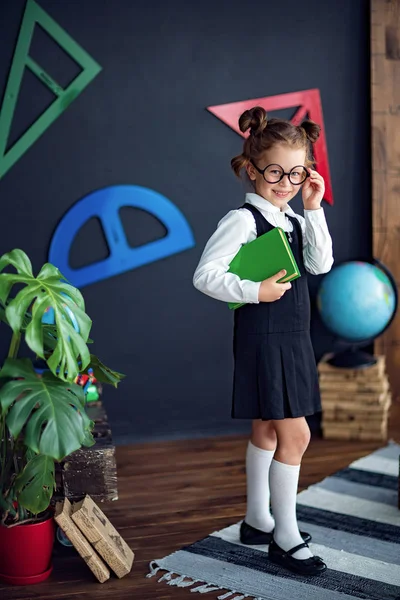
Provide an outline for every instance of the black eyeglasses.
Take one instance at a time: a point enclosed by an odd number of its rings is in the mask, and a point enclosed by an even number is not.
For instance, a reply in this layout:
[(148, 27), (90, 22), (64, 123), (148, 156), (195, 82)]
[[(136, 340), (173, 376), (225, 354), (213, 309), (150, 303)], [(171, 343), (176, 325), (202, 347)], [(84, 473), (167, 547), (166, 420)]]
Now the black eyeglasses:
[(252, 159), (251, 163), (258, 172), (263, 175), (264, 179), (267, 183), (277, 183), (281, 181), (286, 174), (293, 185), (299, 185), (303, 183), (310, 175), (305, 166), (300, 165), (294, 166), (287, 174), (280, 165), (276, 164), (272, 164), (268, 165), (263, 169), (259, 169)]

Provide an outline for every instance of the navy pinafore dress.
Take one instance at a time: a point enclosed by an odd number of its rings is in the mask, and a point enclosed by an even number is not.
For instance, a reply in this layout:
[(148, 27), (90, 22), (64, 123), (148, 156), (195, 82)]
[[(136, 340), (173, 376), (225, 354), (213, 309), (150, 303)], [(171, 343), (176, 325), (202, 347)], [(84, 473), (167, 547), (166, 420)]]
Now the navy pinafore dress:
[[(232, 413), (233, 418), (273, 420), (306, 416), (321, 411), (321, 404), (316, 363), (310, 336), (310, 302), (306, 272), (303, 257), (303, 244), (301, 226), (296, 217), (288, 217), (293, 224), (291, 248), (301, 274), (299, 278), (291, 282), (293, 287), (284, 293), (282, 298), (274, 302), (247, 304), (234, 311), (234, 375)], [(246, 203), (242, 208), (249, 210), (254, 216), (258, 237), (274, 228), (253, 205)]]

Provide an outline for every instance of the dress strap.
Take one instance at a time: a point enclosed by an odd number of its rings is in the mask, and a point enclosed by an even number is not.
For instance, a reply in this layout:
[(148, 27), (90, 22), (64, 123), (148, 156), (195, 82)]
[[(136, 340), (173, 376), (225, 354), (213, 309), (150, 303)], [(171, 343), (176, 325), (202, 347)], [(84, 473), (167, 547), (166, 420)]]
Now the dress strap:
[[(247, 202), (238, 208), (246, 209), (251, 212), (254, 218), (258, 237), (271, 230), (274, 226), (269, 223), (262, 214), (256, 207), (251, 204)], [(301, 226), (297, 218), (292, 216), (286, 215), (288, 219), (292, 222), (294, 229), (297, 235), (299, 246), (302, 253), (303, 249), (303, 239)]]
[(256, 226), (257, 233), (257, 237), (261, 236), (268, 231), (274, 227), (268, 223), (268, 222), (262, 214), (256, 207), (251, 204), (247, 202), (239, 208), (247, 209), (250, 213), (251, 212), (254, 218)]
[(303, 238), (302, 229), (300, 224), (297, 218), (287, 215), (287, 216), (292, 223), (297, 235), (299, 246), (301, 250), (302, 253), (303, 251)]

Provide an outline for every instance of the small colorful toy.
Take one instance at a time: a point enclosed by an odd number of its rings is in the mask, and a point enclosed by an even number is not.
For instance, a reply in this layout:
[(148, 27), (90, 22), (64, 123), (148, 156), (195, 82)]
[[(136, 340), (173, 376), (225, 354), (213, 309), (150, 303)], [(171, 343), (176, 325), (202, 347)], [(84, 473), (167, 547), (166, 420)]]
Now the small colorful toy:
[(96, 380), (93, 373), (93, 369), (89, 368), (87, 374), (81, 373), (83, 374), (78, 374), (74, 381), (75, 384), (82, 386), (85, 394), (87, 393), (88, 389), (92, 384), (96, 382)]

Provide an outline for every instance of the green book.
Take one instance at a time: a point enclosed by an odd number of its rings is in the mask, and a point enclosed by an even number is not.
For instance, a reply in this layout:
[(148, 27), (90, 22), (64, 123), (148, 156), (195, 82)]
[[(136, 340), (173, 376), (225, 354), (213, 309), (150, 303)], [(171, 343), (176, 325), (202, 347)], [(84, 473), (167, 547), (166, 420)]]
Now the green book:
[[(242, 279), (244, 279), (256, 282), (260, 282), (274, 275), (284, 268), (287, 273), (278, 283), (288, 282), (300, 277), (300, 272), (292, 252), (291, 248), (284, 231), (279, 226), (275, 228), (252, 241), (242, 246), (231, 262), (228, 271), (237, 275)], [(228, 303), (230, 309), (236, 309), (244, 305), (242, 303)]]

